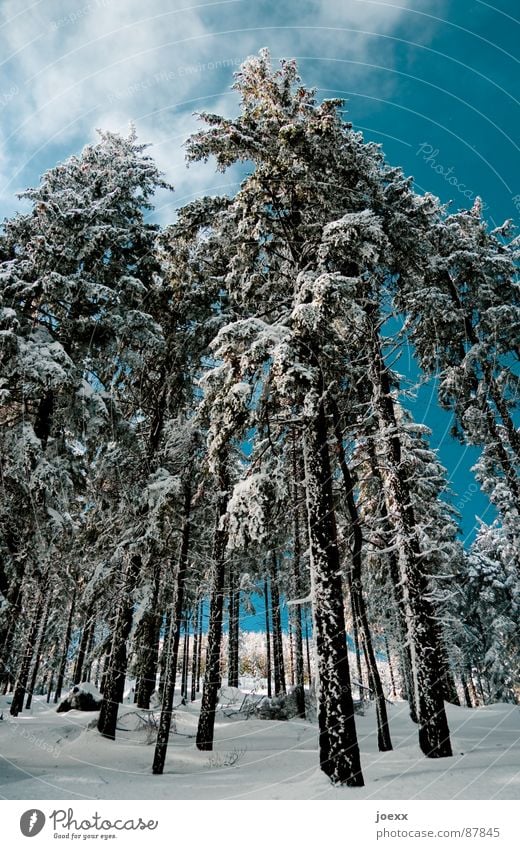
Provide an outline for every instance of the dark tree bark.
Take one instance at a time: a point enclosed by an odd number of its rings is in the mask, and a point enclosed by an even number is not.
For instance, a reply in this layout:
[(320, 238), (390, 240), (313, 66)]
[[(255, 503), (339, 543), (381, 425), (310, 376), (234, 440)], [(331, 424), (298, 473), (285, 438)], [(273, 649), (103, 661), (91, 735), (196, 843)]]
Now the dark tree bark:
[(437, 621), (437, 635), (440, 654), (440, 661), (442, 676), (442, 685), (445, 700), (454, 705), (460, 706), (460, 701), (453, 673), (451, 668), (447, 650), (442, 633), (442, 628)]
[(12, 650), (17, 624), (20, 618), (23, 593), (23, 578), (24, 570), (21, 570), (5, 589), (5, 603), (0, 624), (0, 685), (6, 693), (10, 684), (14, 683), (14, 672), (12, 666)]
[(312, 682), (311, 659), (310, 654), (309, 631), (307, 617), (306, 613), (305, 628), (305, 636), (306, 650), (307, 670), (309, 686), (310, 687)]
[(289, 649), (289, 678), (290, 676), (291, 687), (294, 687), (295, 682), (294, 667), (294, 650), (293, 643), (292, 626), (290, 617), (289, 616), (288, 627)]
[(473, 707), (469, 690), (467, 682), (463, 670), (460, 671), (460, 676), (466, 707), (471, 708)]
[(42, 658), (42, 650), (46, 636), (46, 632), (50, 611), (50, 595), (47, 595), (44, 605), (40, 630), (37, 643), (34, 654), (34, 661), (25, 707), (28, 711), (30, 709)]
[(184, 499), (183, 522), (176, 580), (176, 584), (173, 608), (170, 614), (170, 624), (166, 654), (162, 707), (152, 769), (153, 774), (163, 774), (171, 725), (181, 626), (183, 617), (185, 588), (191, 532), (191, 516), (192, 496), (191, 487), (188, 482), (185, 486)]
[(274, 690), (275, 696), (286, 694), (285, 672), (283, 650), (283, 641), (281, 620), (280, 601), (278, 582), (278, 568), (276, 554), (274, 550), (271, 552), (270, 565), (271, 607), (272, 613), (273, 647), (273, 656)]
[(95, 616), (93, 616), (90, 631), (88, 643), (86, 656), (87, 660), (84, 677), (87, 682), (91, 682), (92, 668), (93, 664), (92, 653), (94, 649), (96, 633), (96, 625)]
[(73, 686), (82, 682), (83, 668), (85, 659), (90, 641), (95, 619), (93, 614), (94, 608), (94, 603), (92, 600), (88, 605), (85, 614), (83, 627), (74, 667), (73, 678)]
[(359, 631), (358, 621), (359, 617), (356, 605), (356, 601), (352, 587), (352, 575), (350, 569), (347, 573), (347, 581), (349, 592), (351, 612), (356, 661), (356, 669), (358, 677), (358, 681), (360, 698), (363, 699), (363, 676), (361, 660), (361, 655)]
[(159, 669), (160, 668), (158, 695), (161, 705), (163, 704), (164, 690), (168, 664), (168, 656), (171, 625), (171, 610), (169, 607), (164, 618), (164, 632), (162, 649), (160, 655)]
[(50, 702), (52, 692), (54, 684), (54, 672), (52, 669), (49, 676), (47, 691), (47, 696), (46, 701), (48, 705)]
[(393, 697), (396, 698), (397, 696), (396, 686), (394, 672), (390, 652), (388, 640), (385, 633), (384, 638), (385, 650), (388, 662)]
[(44, 605), (43, 592), (40, 590), (32, 619), (26, 632), (25, 641), (25, 646), (15, 684), (14, 691), (10, 708), (10, 714), (16, 717), (23, 709), (25, 696), (27, 692), (27, 686), (31, 664), (34, 652), (35, 643), (41, 622)]
[(54, 698), (54, 703), (57, 703), (61, 697), (65, 675), (71, 638), (73, 619), (75, 611), (76, 594), (77, 592), (76, 587), (74, 587), (70, 606), (68, 619), (63, 644), (63, 651), (59, 667), (55, 693)]
[(219, 491), (213, 554), (213, 576), (206, 662), (201, 709), (196, 738), (196, 745), (199, 750), (211, 751), (213, 746), (215, 715), (218, 699), (218, 691), (221, 685), (220, 661), (223, 608), (223, 595), (225, 575), (225, 552), (228, 536), (228, 528), (224, 518), (227, 509), (229, 484), (227, 474), (222, 466), (220, 470), (218, 483)]
[(190, 637), (189, 630), (189, 621), (187, 617), (184, 622), (183, 660), (182, 664), (181, 681), (181, 697), (183, 704), (186, 704), (188, 696), (187, 689), (188, 691), (188, 680), (189, 658)]
[(198, 651), (197, 662), (197, 692), (200, 692), (200, 684), (202, 665), (202, 656), (203, 634), (203, 624), (204, 606), (204, 602), (201, 598), (200, 607), (199, 637)]
[(98, 730), (104, 737), (114, 740), (116, 735), (116, 729), (119, 705), (123, 700), (126, 675), (128, 662), (127, 651), (127, 643), (132, 629), (134, 601), (133, 597), (136, 582), (141, 566), (141, 555), (132, 555), (126, 568), (112, 634), (111, 644), (103, 691), (103, 697), (97, 726)]
[(268, 582), (266, 577), (264, 580), (264, 594), (265, 614), (266, 636), (266, 665), (267, 687), (267, 692), (268, 698), (272, 698), (271, 649), (270, 619), (269, 614), (269, 610), (270, 606), (269, 599)]
[(156, 687), (159, 656), (159, 638), (162, 615), (159, 609), (159, 600), (161, 581), (161, 569), (160, 564), (155, 564), (152, 582), (152, 594), (148, 608), (143, 615), (136, 640), (138, 644), (138, 658), (137, 662), (138, 678), (136, 686), (136, 701), (138, 708), (149, 709), (151, 696)]
[(318, 666), (318, 705), (320, 766), (333, 783), (351, 786), (364, 786), (355, 726), (344, 618), (343, 595), (332, 487), (332, 477), (328, 441), (328, 431), (322, 399), (323, 387), (318, 379), (316, 417), (308, 422), (304, 435), (305, 477), (310, 548), (311, 585), (314, 611), (316, 650)]
[(195, 610), (193, 632), (194, 637), (193, 640), (193, 646), (191, 672), (190, 701), (195, 701), (196, 697), (197, 675), (198, 644), (199, 636), (199, 603), (196, 603)]
[(228, 686), (234, 687), (238, 687), (239, 683), (239, 618), (240, 590), (237, 588), (234, 564), (230, 562), (229, 573), (229, 631), (228, 654)]
[[(294, 693), (298, 716), (304, 719), (306, 714), (305, 707), (304, 670), (302, 620), (301, 604), (291, 605), (291, 615), (294, 652), (294, 672), (295, 682)], [(300, 512), (298, 505), (299, 496), (298, 489), (298, 468), (296, 446), (296, 436), (293, 429), (292, 438), (293, 513), (293, 592), (297, 599), (302, 596), (301, 566)]]

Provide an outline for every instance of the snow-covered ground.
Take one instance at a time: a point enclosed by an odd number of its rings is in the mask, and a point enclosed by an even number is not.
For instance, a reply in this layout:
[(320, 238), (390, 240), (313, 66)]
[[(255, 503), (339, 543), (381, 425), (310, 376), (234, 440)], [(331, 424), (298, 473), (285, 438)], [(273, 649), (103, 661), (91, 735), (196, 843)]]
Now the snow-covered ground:
[(101, 737), (93, 726), (98, 714), (75, 711), (59, 714), (40, 697), (34, 698), (32, 711), (13, 719), (8, 712), (9, 697), (0, 699), (0, 797), (7, 799), (288, 799), (520, 799), (520, 707), (498, 704), (473, 710), (447, 706), (455, 757), (435, 761), (424, 758), (418, 749), (416, 728), (407, 716), (407, 705), (401, 702), (388, 707), (394, 751), (382, 754), (377, 751), (374, 706), (356, 718), (366, 786), (362, 789), (334, 788), (317, 766), (317, 726), (307, 721), (297, 720), (281, 722), (227, 717), (221, 710), (217, 717), (215, 750), (211, 753), (197, 751), (194, 740), (200, 701), (177, 710), (164, 775), (155, 777), (151, 772), (154, 745), (131, 705), (121, 707), (117, 740), (113, 743)]

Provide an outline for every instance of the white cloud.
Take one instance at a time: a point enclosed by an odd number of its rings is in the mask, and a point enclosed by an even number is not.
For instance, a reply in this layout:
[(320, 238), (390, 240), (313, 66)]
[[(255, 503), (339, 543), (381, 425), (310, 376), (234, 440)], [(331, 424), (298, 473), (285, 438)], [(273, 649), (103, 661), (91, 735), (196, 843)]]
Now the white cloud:
[[(375, 38), (341, 28), (389, 33), (407, 13), (412, 0), (401, 0), (398, 7), (387, 0), (293, 0), (289, 2), (232, 0), (204, 3), (193, 0), (150, 0), (146, 5), (139, 0), (49, 0), (33, 3), (29, 14), (20, 13), (18, 0), (3, 0), (0, 32), (5, 88), (16, 87), (17, 93), (0, 111), (7, 179), (0, 188), (4, 198), (22, 185), (34, 183), (40, 172), (93, 138), (94, 127), (125, 128), (135, 119), (142, 138), (157, 143), (156, 153), (169, 178), (179, 186), (178, 197), (224, 182), (221, 175), (215, 177), (210, 167), (185, 171), (180, 141), (195, 127), (190, 113), (197, 109), (229, 108), (233, 66), (266, 44), (274, 55), (297, 55), (326, 58), (339, 56), (361, 62), (373, 52)], [(356, 64), (340, 74), (354, 80), (363, 74), (363, 64)], [(319, 68), (321, 78), (331, 73), (331, 64)], [(378, 54), (391, 48), (386, 42)]]

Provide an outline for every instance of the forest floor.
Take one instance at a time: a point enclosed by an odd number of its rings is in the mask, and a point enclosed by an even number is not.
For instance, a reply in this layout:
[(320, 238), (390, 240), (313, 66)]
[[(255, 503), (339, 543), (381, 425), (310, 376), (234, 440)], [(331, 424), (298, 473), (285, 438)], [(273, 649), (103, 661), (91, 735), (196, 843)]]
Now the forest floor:
[(101, 738), (94, 726), (98, 714), (75, 711), (60, 714), (41, 697), (34, 697), (32, 710), (14, 719), (8, 714), (9, 697), (1, 697), (0, 710), (0, 799), (271, 799), (292, 800), (315, 799), (520, 799), (520, 708), (505, 703), (472, 709), (447, 706), (454, 753), (452, 759), (428, 760), (418, 749), (416, 726), (409, 719), (405, 701), (389, 705), (389, 717), (394, 751), (382, 754), (377, 751), (374, 705), (370, 705), (363, 716), (355, 716), (366, 787), (357, 789), (332, 787), (317, 765), (317, 725), (303, 720), (279, 721), (228, 717), (220, 709), (216, 719), (214, 752), (200, 752), (194, 747), (200, 700), (175, 711), (175, 732), (171, 736), (164, 775), (155, 777), (150, 771), (154, 750), (150, 734), (130, 703), (121, 706), (116, 742)]

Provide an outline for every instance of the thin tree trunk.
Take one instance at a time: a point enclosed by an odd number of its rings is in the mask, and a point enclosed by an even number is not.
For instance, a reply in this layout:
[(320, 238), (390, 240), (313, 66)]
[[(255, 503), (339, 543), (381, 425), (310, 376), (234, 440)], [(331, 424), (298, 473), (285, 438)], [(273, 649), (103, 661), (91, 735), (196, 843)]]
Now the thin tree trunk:
[(153, 774), (163, 774), (171, 725), (180, 635), (183, 614), (186, 576), (187, 572), (191, 530), (191, 511), (192, 499), (191, 486), (187, 482), (184, 493), (184, 514), (173, 607), (170, 614), (170, 625), (166, 649), (166, 661), (164, 667), (164, 681), (162, 707), (152, 769)]
[(46, 701), (48, 705), (50, 702), (52, 692), (54, 683), (54, 672), (55, 671), (51, 670), (49, 678), (49, 681), (47, 691), (47, 696)]
[(290, 677), (291, 687), (294, 687), (295, 682), (294, 667), (294, 652), (293, 643), (292, 626), (290, 617), (289, 616), (288, 627), (289, 649), (289, 673)]
[(323, 387), (318, 379), (315, 419), (309, 421), (304, 432), (304, 449), (305, 477), (310, 550), (311, 591), (314, 609), (315, 633), (318, 667), (319, 765), (333, 783), (351, 786), (364, 786), (355, 726), (344, 618), (343, 596), (332, 487), (332, 477), (328, 444), (327, 424), (322, 400)]
[(349, 591), (350, 603), (353, 628), (353, 633), (355, 649), (356, 663), (356, 667), (358, 678), (359, 692), (361, 700), (363, 699), (363, 679), (360, 644), (358, 620), (358, 615), (356, 607), (356, 602), (352, 587), (352, 576), (351, 571), (347, 571), (347, 580)]
[(83, 668), (85, 659), (87, 653), (91, 635), (94, 624), (94, 616), (93, 611), (94, 605), (93, 600), (87, 607), (85, 614), (85, 618), (80, 641), (74, 667), (72, 683), (75, 685), (82, 683)]
[(189, 658), (190, 642), (189, 621), (186, 617), (184, 625), (184, 634), (183, 657), (181, 684), (181, 697), (184, 704), (187, 702), (188, 694), (188, 680)]
[(273, 646), (274, 696), (283, 695), (286, 693), (285, 672), (283, 650), (283, 641), (281, 620), (280, 601), (278, 581), (278, 568), (276, 554), (272, 549), (270, 560), (270, 574)]
[(350, 588), (354, 601), (354, 608), (357, 614), (363, 636), (363, 644), (368, 672), (376, 703), (379, 751), (390, 751), (392, 747), (384, 693), (375, 655), (368, 619), (362, 585), (362, 557), (363, 537), (360, 517), (354, 494), (354, 483), (345, 456), (339, 414), (336, 404), (332, 400), (331, 407), (334, 433), (336, 441), (336, 450), (344, 485), (346, 503), (352, 526), (353, 539), (352, 554), (352, 568)]
[(21, 617), (23, 592), (23, 573), (18, 575), (10, 584), (5, 596), (5, 602), (2, 612), (2, 621), (0, 625), (0, 685), (6, 693), (15, 678), (11, 663), (12, 657), (12, 649), (18, 623)]
[(164, 693), (164, 686), (167, 673), (169, 644), (170, 634), (172, 625), (171, 620), (171, 610), (169, 607), (164, 618), (164, 632), (163, 643), (160, 658), (159, 667), (160, 665), (159, 686), (158, 696), (162, 706)]
[(16, 717), (23, 709), (31, 663), (34, 652), (34, 646), (41, 623), (42, 614), (44, 605), (43, 592), (40, 591), (38, 597), (33, 616), (29, 626), (25, 640), (25, 649), (22, 656), (18, 674), (15, 682), (14, 691), (10, 708), (10, 714)]
[(461, 683), (463, 691), (466, 707), (471, 708), (473, 707), (469, 690), (467, 682), (463, 671), (461, 669), (460, 674)]
[(312, 680), (311, 663), (310, 655), (309, 634), (307, 615), (306, 611), (305, 624), (305, 636), (306, 652), (307, 668), (309, 688), (311, 687)]
[(133, 593), (141, 565), (141, 555), (132, 555), (126, 568), (112, 636), (111, 645), (103, 692), (103, 697), (97, 727), (99, 732), (108, 739), (115, 740), (119, 705), (123, 700), (128, 660), (127, 655), (127, 642), (131, 632), (133, 620)]
[(41, 626), (37, 644), (34, 655), (34, 663), (27, 696), (25, 708), (29, 710), (31, 706), (34, 691), (42, 657), (42, 650), (46, 636), (46, 632), (50, 611), (50, 595), (47, 595), (42, 616)]
[(59, 668), (55, 694), (54, 697), (54, 703), (57, 703), (61, 697), (65, 675), (72, 631), (72, 626), (75, 609), (76, 595), (76, 587), (74, 587), (64, 639), (63, 652)]
[(477, 706), (479, 705), (479, 701), (473, 679), (472, 671), (471, 666), (468, 666), (466, 672), (467, 670), (467, 681), (474, 705)]
[(203, 623), (204, 607), (203, 609), (204, 602), (202, 598), (200, 604), (200, 613), (199, 636), (198, 654), (197, 661), (197, 692), (200, 692), (200, 684), (202, 664), (202, 656), (203, 634)]
[(95, 643), (96, 631), (96, 623), (95, 616), (93, 616), (90, 631), (89, 638), (86, 655), (87, 663), (85, 668), (85, 672), (84, 676), (86, 681), (90, 683), (91, 679), (93, 662), (92, 658), (92, 654), (94, 647)]
[(193, 647), (191, 671), (191, 676), (190, 699), (191, 702), (195, 701), (196, 697), (197, 669), (198, 648), (199, 630), (199, 603), (197, 603), (195, 607), (195, 611), (193, 631), (194, 636), (193, 643)]
[(236, 577), (233, 563), (230, 563), (229, 572), (229, 630), (228, 653), (228, 686), (234, 687), (238, 687), (239, 675), (239, 606), (240, 591), (236, 585)]
[(228, 528), (224, 517), (227, 509), (229, 483), (227, 478), (227, 474), (221, 465), (218, 482), (219, 492), (213, 554), (213, 576), (206, 662), (201, 709), (196, 738), (196, 745), (199, 750), (211, 751), (213, 747), (215, 716), (218, 699), (218, 691), (221, 685), (220, 661), (223, 608), (223, 595), (225, 576), (225, 553), (228, 536)]
[(393, 697), (396, 698), (397, 696), (396, 686), (394, 673), (393, 666), (391, 659), (388, 640), (385, 633), (384, 638), (385, 650), (387, 658), (391, 683)]
[(269, 609), (270, 605), (269, 600), (268, 582), (266, 577), (264, 580), (264, 593), (265, 615), (266, 637), (266, 643), (267, 683), (267, 692), (268, 698), (272, 698), (272, 684), (271, 680), (272, 676), (271, 671), (271, 639), (270, 632)]
[(136, 689), (136, 701), (138, 708), (149, 709), (151, 696), (156, 687), (159, 656), (159, 641), (160, 625), (162, 617), (158, 608), (161, 582), (161, 564), (155, 564), (152, 582), (152, 593), (148, 608), (145, 612), (140, 623), (138, 639), (138, 658), (137, 662), (138, 678)]
[[(300, 718), (305, 718), (304, 664), (303, 651), (302, 622), (302, 613), (300, 603), (292, 606), (291, 614), (294, 645), (295, 671), (295, 683), (294, 694), (296, 702), (297, 714)], [(296, 447), (296, 436), (293, 428), (292, 439), (292, 464), (293, 488), (293, 591), (297, 599), (301, 596), (302, 591), (301, 578), (301, 547), (298, 496), (298, 469)]]

